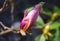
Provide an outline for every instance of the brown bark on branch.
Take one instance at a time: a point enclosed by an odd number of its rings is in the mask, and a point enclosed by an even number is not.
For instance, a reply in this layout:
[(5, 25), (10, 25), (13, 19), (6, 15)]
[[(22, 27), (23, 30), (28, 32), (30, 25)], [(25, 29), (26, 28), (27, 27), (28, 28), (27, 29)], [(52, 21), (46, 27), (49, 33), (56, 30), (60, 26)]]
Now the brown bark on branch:
[(0, 12), (2, 12), (6, 5), (7, 1), (8, 0), (5, 0), (4, 4), (3, 5), (1, 9), (0, 7)]
[(9, 29), (5, 31), (0, 32), (0, 35), (6, 34), (14, 30), (10, 28), (11, 29)]

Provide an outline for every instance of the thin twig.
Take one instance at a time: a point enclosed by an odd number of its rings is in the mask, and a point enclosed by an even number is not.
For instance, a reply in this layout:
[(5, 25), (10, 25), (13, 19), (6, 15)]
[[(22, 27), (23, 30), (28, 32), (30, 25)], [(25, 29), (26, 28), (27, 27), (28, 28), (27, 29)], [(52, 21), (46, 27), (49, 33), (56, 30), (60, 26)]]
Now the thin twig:
[(2, 35), (10, 32), (14, 30), (10, 28), (11, 29), (9, 29), (5, 31), (0, 32), (0, 35)]
[(5, 29), (9, 29), (9, 27), (5, 26), (0, 20), (0, 25)]
[(2, 35), (6, 34), (10, 32), (17, 33), (13, 27), (14, 26), (10, 26), (12, 27), (4, 31), (0, 32), (0, 35)]
[(11, 12), (10, 10), (11, 14), (11, 20), (14, 21), (14, 14), (13, 16), (14, 8), (14, 4), (13, 0), (9, 0), (10, 2), (11, 8)]
[(6, 34), (10, 32), (12, 32), (18, 34), (20, 32), (13, 28), (15, 27), (11, 26), (10, 28), (6, 26), (1, 22), (0, 21), (0, 25), (5, 29), (7, 30), (0, 32), (0, 35)]
[(4, 4), (3, 5), (1, 9), (0, 7), (0, 11), (1, 13), (3, 9), (4, 9), (7, 2), (7, 0), (5, 0)]
[(11, 19), (13, 22), (14, 18), (14, 14), (13, 16), (14, 8), (14, 4), (13, 0), (5, 0), (3, 5), (1, 9), (0, 7), (0, 12), (2, 12), (8, 2), (10, 2), (11, 8), (11, 12), (10, 10), (11, 14)]

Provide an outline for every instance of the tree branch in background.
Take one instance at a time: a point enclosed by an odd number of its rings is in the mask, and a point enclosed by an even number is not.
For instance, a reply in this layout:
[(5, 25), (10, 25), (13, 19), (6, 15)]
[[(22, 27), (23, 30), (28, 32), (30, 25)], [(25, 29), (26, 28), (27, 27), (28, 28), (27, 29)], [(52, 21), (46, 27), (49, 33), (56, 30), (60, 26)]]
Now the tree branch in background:
[(0, 32), (0, 35), (8, 34), (6, 33), (12, 32), (16, 34), (19, 34), (21, 32), (18, 30), (14, 29), (14, 27), (12, 25), (10, 28), (6, 26), (0, 21), (0, 25), (6, 30), (2, 30), (4, 31)]
[(14, 8), (14, 4), (13, 0), (9, 0), (10, 2), (11, 8), (11, 12), (10, 10), (11, 14), (11, 20), (14, 21), (14, 14), (13, 16)]
[[(6, 6), (7, 7), (9, 5), (11, 6), (11, 12), (10, 10), (11, 14), (11, 20), (14, 21), (14, 14), (13, 16), (14, 8), (14, 4), (13, 0), (5, 0), (3, 5), (1, 9), (0, 7), (0, 12), (2, 12)], [(10, 4), (8, 4), (9, 2)]]
[(7, 1), (8, 0), (5, 0), (4, 4), (3, 5), (1, 9), (0, 7), (0, 12), (2, 12), (6, 5)]
[(6, 30), (1, 32), (0, 31), (0, 35), (2, 35), (8, 33), (12, 31), (12, 32), (17, 33), (13, 31), (15, 30), (13, 26), (10, 27), (12, 28), (10, 28), (6, 26), (1, 22), (0, 21), (0, 25)]
[(2, 35), (10, 32), (14, 30), (11, 28), (5, 31), (0, 32), (0, 35)]
[(9, 27), (5, 26), (0, 20), (0, 25), (5, 29), (9, 29)]

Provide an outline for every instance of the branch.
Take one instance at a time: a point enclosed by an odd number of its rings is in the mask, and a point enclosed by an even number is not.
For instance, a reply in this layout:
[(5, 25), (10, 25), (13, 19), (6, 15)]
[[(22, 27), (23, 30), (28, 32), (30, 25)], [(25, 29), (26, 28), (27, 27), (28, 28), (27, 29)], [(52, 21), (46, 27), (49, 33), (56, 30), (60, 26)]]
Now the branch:
[(5, 31), (0, 32), (0, 35), (6, 34), (14, 30), (11, 28)]
[[(11, 14), (11, 19), (13, 22), (14, 18), (14, 14), (13, 16), (14, 8), (14, 4), (13, 0), (5, 0), (3, 5), (1, 9), (0, 7), (0, 12), (2, 12), (5, 7), (6, 5), (7, 7), (7, 3), (10, 2), (11, 8), (11, 12), (10, 10)], [(8, 5), (9, 5), (9, 4), (8, 3)]]
[(11, 8), (11, 12), (10, 10), (11, 14), (11, 20), (14, 21), (14, 14), (13, 16), (14, 8), (14, 4), (13, 0), (9, 0), (10, 2)]
[(10, 28), (6, 26), (1, 22), (0, 21), (0, 25), (7, 31), (4, 31), (0, 32), (0, 35), (6, 34), (7, 33), (13, 31), (13, 27)]
[(10, 29), (10, 28), (6, 26), (0, 21), (0, 25), (5, 29)]
[(15, 27), (11, 26), (11, 28), (10, 28), (6, 26), (1, 22), (0, 21), (0, 25), (6, 30), (1, 32), (0, 31), (0, 35), (6, 34), (10, 32), (12, 32), (18, 34), (20, 34), (18, 33), (20, 32), (13, 28)]
[(4, 9), (7, 2), (7, 0), (5, 0), (4, 4), (3, 5), (1, 9), (0, 7), (0, 11), (1, 13), (3, 9)]

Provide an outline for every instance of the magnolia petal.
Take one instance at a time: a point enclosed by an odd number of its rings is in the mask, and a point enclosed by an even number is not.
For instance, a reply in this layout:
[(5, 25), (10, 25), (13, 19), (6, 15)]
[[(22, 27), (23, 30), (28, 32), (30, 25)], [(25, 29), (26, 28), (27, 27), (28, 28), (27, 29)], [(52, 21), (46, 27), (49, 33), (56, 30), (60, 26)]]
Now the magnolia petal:
[(29, 27), (30, 21), (29, 17), (26, 24), (23, 28), (23, 32), (24, 30), (26, 32)]
[(20, 29), (20, 32), (22, 36), (26, 36), (26, 32), (28, 28), (29, 24), (29, 20), (28, 18), (26, 25), (22, 28), (24, 29)]
[(26, 9), (24, 12), (24, 17), (26, 17), (28, 15), (28, 11)]
[(23, 18), (23, 19), (20, 23), (20, 29), (23, 29), (26, 24), (28, 20), (27, 18)]

